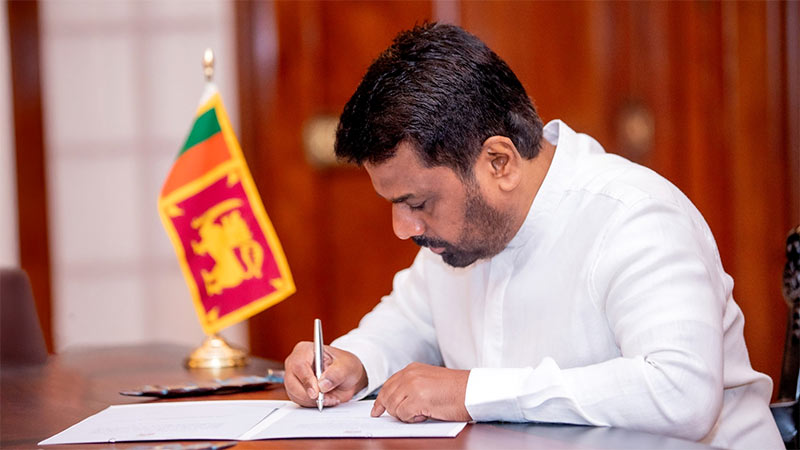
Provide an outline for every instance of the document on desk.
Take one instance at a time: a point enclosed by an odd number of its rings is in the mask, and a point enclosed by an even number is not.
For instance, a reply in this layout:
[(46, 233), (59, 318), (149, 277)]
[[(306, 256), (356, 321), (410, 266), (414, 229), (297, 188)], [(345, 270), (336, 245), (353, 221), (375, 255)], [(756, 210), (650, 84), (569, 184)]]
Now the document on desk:
[(455, 437), (465, 426), (466, 422), (444, 422), (429, 420), (421, 423), (409, 424), (402, 422), (387, 414), (377, 418), (371, 417), (370, 413), (374, 400), (344, 403), (334, 407), (327, 407), (321, 412), (314, 408), (304, 408), (291, 403), (275, 411), (272, 415), (252, 429), (245, 436), (247, 440), (293, 438), (349, 438), (431, 437)]
[(39, 443), (43, 445), (55, 444), (208, 439), (219, 440), (254, 440), (292, 438), (447, 437), (454, 437), (465, 427), (465, 423), (441, 422), (431, 420), (415, 424), (406, 424), (386, 415), (376, 418), (369, 416), (373, 401), (351, 402), (325, 409), (321, 412), (311, 408), (302, 408), (291, 402), (268, 400), (241, 400), (233, 401), (161, 402), (121, 405), (114, 405)]

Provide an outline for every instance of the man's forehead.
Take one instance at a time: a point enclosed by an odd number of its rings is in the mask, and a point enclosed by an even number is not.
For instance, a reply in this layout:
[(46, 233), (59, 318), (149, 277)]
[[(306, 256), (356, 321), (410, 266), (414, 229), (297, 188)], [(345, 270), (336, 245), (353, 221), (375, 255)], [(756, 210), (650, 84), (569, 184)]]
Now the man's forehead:
[(440, 166), (434, 167), (426, 167), (410, 144), (404, 142), (399, 144), (393, 157), (389, 159), (376, 164), (366, 162), (364, 166), (370, 176), (374, 188), (379, 195), (393, 202), (403, 201), (435, 188), (446, 180), (455, 177), (455, 172), (448, 168)]
[(388, 170), (399, 167), (401, 168), (416, 167), (423, 168), (425, 167), (412, 144), (411, 144), (406, 141), (402, 141), (395, 147), (393, 155), (390, 158), (382, 160), (376, 163), (367, 161), (363, 165), (370, 171), (374, 171), (378, 169), (383, 170)]

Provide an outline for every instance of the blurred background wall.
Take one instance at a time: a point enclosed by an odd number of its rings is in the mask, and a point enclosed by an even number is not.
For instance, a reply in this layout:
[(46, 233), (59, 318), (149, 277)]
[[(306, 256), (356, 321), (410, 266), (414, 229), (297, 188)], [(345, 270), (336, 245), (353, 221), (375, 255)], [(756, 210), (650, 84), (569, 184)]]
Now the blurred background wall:
[[(19, 203), (30, 209), (32, 203), (47, 202), (42, 212), (29, 212), (22, 220), (45, 223), (47, 240), (31, 236), (31, 225), (20, 228), (28, 248), (20, 256), (37, 268), (29, 272), (34, 282), (42, 278), (40, 261), (30, 261), (36, 254), (49, 253), (50, 304), (38, 311), (50, 324), (44, 333), (51, 334), (50, 348), (56, 352), (74, 346), (166, 341), (198, 346), (204, 337), (173, 251), (155, 209), (160, 187), (189, 130), (204, 84), (201, 59), (205, 47), (215, 48), (219, 55), (215, 79), (224, 95), (234, 124), (238, 123), (233, 3), (225, 1), (142, 1), (56, 0), (36, 2), (10, 2), (9, 18), (17, 21), (10, 40), (23, 50), (14, 54), (17, 66), (33, 65), (31, 43), (38, 36), (38, 57), (41, 110), (41, 179), (29, 173), (20, 182), (29, 193), (38, 187), (47, 187), (37, 196), (20, 196)], [(30, 127), (22, 131), (17, 152), (30, 167), (35, 164)], [(17, 104), (32, 103), (32, 75), (28, 73), (17, 78)], [(243, 324), (225, 331), (230, 340), (247, 348), (247, 326)], [(34, 283), (36, 297), (46, 296), (46, 289)]]
[[(15, 161), (13, 149), (14, 138), (13, 129), (13, 116), (12, 112), (10, 70), (0, 70), (0, 150), (0, 202), (0, 266), (13, 266), (18, 265), (17, 222)], [(0, 67), (10, 67), (9, 48), (8, 43), (9, 35), (6, 31), (0, 37)], [(7, 11), (5, 7), (0, 12), (0, 30), (8, 30)]]
[[(746, 315), (745, 334), (754, 367), (778, 379), (787, 312), (780, 290), (786, 232), (800, 221), (800, 91), (798, 2), (479, 2), (432, 0), (408, 2), (298, 2), (130, 1), (39, 1), (8, 4), (14, 110), (15, 126), (19, 206), (20, 262), (32, 275), (42, 323), (54, 351), (75, 345), (166, 340), (196, 345), (201, 335), (176, 262), (155, 212), (156, 193), (187, 131), (202, 84), (199, 62), (203, 47), (214, 46), (218, 55), (217, 78), (266, 207), (286, 251), (298, 293), (234, 330), (235, 338), (258, 355), (282, 359), (297, 341), (310, 338), (312, 318), (323, 317), (329, 339), (347, 332), (390, 288), (393, 273), (411, 263), (417, 247), (392, 236), (390, 206), (376, 196), (363, 170), (319, 163), (319, 154), (330, 150), (330, 127), (372, 59), (389, 44), (397, 32), (429, 19), (459, 24), (485, 40), (516, 71), (545, 120), (564, 119), (572, 128), (593, 135), (606, 149), (653, 168), (681, 188), (697, 204), (716, 236), (724, 266), (736, 281), (734, 295)], [(36, 143), (36, 89), (41, 90), (41, 142)], [(41, 78), (32, 76), (29, 65), (40, 69)]]

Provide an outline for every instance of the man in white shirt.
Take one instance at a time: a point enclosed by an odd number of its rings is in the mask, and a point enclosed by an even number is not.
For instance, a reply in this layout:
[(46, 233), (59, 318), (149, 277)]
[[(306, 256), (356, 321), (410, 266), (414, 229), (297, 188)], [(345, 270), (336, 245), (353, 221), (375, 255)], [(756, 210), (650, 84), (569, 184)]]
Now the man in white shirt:
[(401, 33), (370, 67), (343, 112), (337, 134), (336, 155), (365, 166), (377, 193), (392, 203), (394, 234), (423, 246), (412, 265), (396, 275), (393, 290), (349, 333), (325, 348), (325, 370), (318, 383), (312, 369), (312, 343), (300, 342), (286, 361), (286, 390), (292, 401), (313, 407), (319, 391), (325, 392), (325, 406), (363, 397), (381, 387), (372, 415), (387, 413), (409, 423), (423, 420), (534, 421), (623, 427), (691, 439), (725, 447), (781, 448), (782, 444), (768, 407), (773, 382), (751, 368), (743, 337), (743, 315), (731, 295), (733, 280), (723, 271), (714, 239), (702, 216), (678, 189), (650, 170), (605, 152), (596, 141), (555, 120), (544, 127), (520, 82), (504, 62), (475, 37), (454, 26), (432, 24)]

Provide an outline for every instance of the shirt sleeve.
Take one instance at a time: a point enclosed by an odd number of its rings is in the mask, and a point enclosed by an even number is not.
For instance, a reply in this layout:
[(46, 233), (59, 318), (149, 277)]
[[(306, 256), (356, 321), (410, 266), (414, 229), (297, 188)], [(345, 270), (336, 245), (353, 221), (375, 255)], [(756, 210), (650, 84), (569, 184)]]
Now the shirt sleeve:
[(474, 420), (537, 421), (621, 427), (697, 440), (708, 434), (720, 414), (723, 394), (723, 315), (727, 297), (716, 245), (697, 210), (685, 211), (671, 203), (646, 199), (619, 211), (603, 233), (591, 269), (592, 303), (606, 316), (620, 351), (619, 357), (589, 366), (560, 368), (552, 358), (544, 358), (537, 367), (509, 369), (472, 369), (464, 402)]
[(418, 254), (412, 266), (397, 273), (394, 278), (392, 292), (387, 296), (369, 313), (363, 317), (357, 328), (332, 342), (332, 346), (351, 352), (361, 360), (368, 378), (368, 386), (353, 397), (359, 399), (375, 391), (393, 374), (412, 362), (421, 362), (434, 365), (442, 365), (442, 358), (437, 343), (430, 310), (425, 293), (424, 274), (428, 249), (422, 249)]

